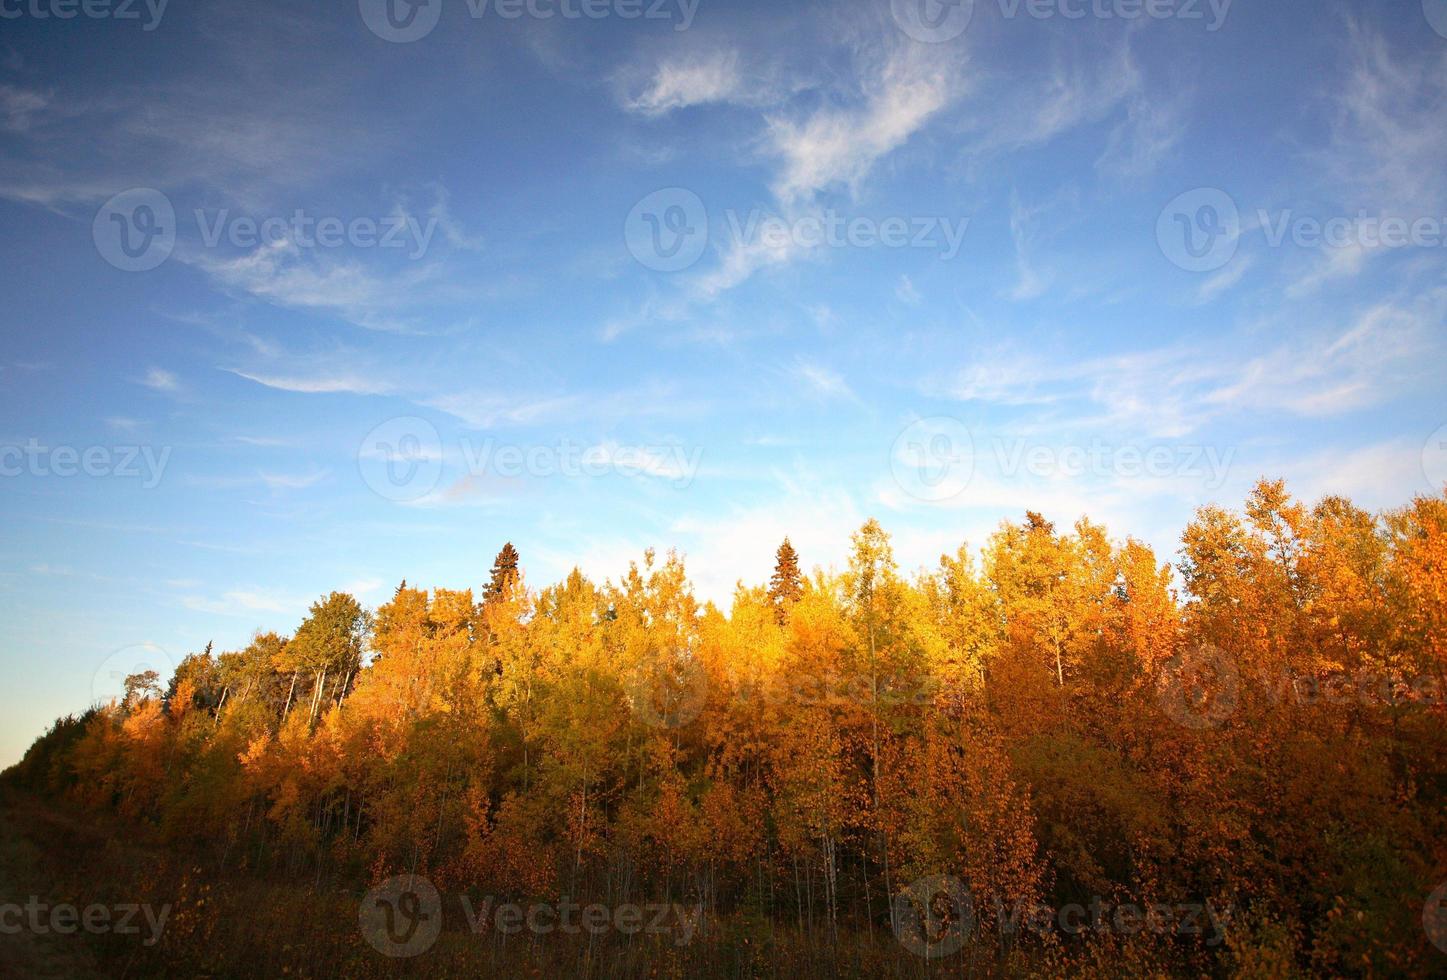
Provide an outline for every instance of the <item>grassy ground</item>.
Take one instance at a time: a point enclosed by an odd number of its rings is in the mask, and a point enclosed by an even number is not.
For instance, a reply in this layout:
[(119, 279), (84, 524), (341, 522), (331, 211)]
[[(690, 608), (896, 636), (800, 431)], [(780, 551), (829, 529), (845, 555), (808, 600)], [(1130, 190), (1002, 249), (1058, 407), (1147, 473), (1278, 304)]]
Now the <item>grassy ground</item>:
[(385, 958), (367, 943), (357, 922), (361, 890), (330, 883), (264, 879), (245, 873), (219, 877), (198, 858), (174, 854), (144, 830), (72, 814), (25, 795), (0, 791), (0, 903), (26, 904), (33, 895), (48, 904), (170, 906), (161, 939), (148, 946), (146, 921), (139, 917), (140, 935), (35, 933), (29, 929), (0, 936), (0, 977), (345, 977), (454, 976), (629, 978), (703, 977), (758, 978), (983, 976), (996, 972), (956, 956), (952, 962), (929, 963), (906, 952), (889, 936), (845, 936), (834, 946), (743, 919), (714, 924), (708, 935), (681, 947), (667, 936), (528, 936), (469, 931), (458, 896), (446, 896), (446, 925), (434, 948), (413, 960)]
[[(0, 906), (14, 904), (23, 906), (34, 896), (49, 902), (59, 901), (53, 895), (55, 884), (48, 862), (28, 831), (34, 829), (35, 807), (22, 808), (12, 800), (0, 801)], [(86, 937), (36, 933), (27, 928), (15, 933), (0, 933), (0, 976), (46, 978), (101, 977), (106, 975), (98, 965)], [(55, 838), (62, 839), (69, 834), (56, 826)]]

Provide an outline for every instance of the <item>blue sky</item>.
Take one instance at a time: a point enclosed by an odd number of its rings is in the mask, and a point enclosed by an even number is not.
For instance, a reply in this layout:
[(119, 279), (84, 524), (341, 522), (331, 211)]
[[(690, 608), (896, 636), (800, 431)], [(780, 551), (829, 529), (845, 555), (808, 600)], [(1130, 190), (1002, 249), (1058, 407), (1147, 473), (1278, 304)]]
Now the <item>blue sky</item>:
[(166, 663), (206, 644), (235, 649), (257, 628), (290, 631), (316, 596), (341, 587), (375, 606), (398, 582), (476, 588), (504, 540), (514, 541), (535, 586), (578, 566), (614, 578), (648, 546), (682, 551), (702, 597), (726, 601), (736, 580), (763, 581), (786, 533), (808, 566), (841, 564), (851, 529), (875, 515), (892, 531), (901, 564), (915, 569), (1032, 507), (1065, 524), (1084, 513), (1171, 556), (1183, 525), (1203, 502), (1237, 503), (1259, 475), (1283, 476), (1307, 499), (1334, 491), (1385, 508), (1447, 481), (1443, 221), (1447, 219), (1447, 3), (1153, 2), (1150, 17), (1125, 0), (799, 3), (538, 0), (511, 8), (441, 0), (390, 19), (379, 2), (135, 5), (136, 17), (57, 17), (53, 0), (0, 2), (0, 333), (0, 669), (0, 763), (12, 761), (54, 715), (83, 708), (132, 662)]

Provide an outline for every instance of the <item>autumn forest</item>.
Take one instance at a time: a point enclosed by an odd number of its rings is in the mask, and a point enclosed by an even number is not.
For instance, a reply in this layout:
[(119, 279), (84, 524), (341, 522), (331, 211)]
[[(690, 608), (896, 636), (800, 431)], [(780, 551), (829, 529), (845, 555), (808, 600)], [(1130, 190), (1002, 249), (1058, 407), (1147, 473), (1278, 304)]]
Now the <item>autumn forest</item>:
[(1086, 519), (1062, 528), (1032, 512), (917, 573), (896, 567), (887, 530), (870, 520), (853, 535), (847, 568), (816, 570), (784, 540), (769, 583), (740, 583), (727, 610), (695, 600), (682, 557), (647, 553), (617, 581), (529, 582), (525, 554), (504, 546), (479, 593), (403, 584), (374, 611), (342, 592), (320, 599), (290, 636), (261, 632), (242, 650), (190, 654), (170, 678), (138, 673), (118, 700), (58, 721), (4, 777), (8, 813), (57, 864), (74, 900), (126, 896), (167, 908), (167, 926), (151, 944), (110, 934), (94, 950), (105, 972), (150, 975), (992, 976), (997, 975), (1423, 976), (1447, 972), (1447, 709), (1447, 498), (1432, 495), (1377, 515), (1339, 498), (1301, 503), (1281, 483), (1262, 481), (1238, 510), (1201, 508), (1170, 557)]

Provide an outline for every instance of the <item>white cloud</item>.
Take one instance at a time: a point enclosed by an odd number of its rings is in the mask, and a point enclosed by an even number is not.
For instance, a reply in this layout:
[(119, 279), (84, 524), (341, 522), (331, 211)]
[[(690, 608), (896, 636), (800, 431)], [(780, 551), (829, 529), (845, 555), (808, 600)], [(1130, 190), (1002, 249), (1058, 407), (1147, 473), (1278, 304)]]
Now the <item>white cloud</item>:
[[(1042, 145), (1084, 124), (1108, 119), (1122, 105), (1139, 104), (1145, 84), (1127, 40), (1113, 41), (1108, 49), (1074, 48), (1050, 55), (1048, 61), (1025, 76), (1012, 74), (1008, 86), (980, 87), (970, 106), (968, 130), (974, 137), (964, 144), (967, 155), (981, 157)], [(1129, 159), (1135, 154), (1140, 123), (1148, 117), (1138, 116), (1138, 125), (1132, 129), (1130, 119), (1116, 133), (1101, 160), (1105, 166), (1113, 160)]]
[(352, 595), (360, 599), (376, 595), (381, 592), (385, 584), (381, 579), (370, 577), (353, 580), (343, 585), (341, 591)]
[(1283, 464), (1282, 471), (1288, 476), (1290, 489), (1303, 500), (1314, 501), (1328, 494), (1349, 497), (1357, 505), (1372, 509), (1400, 507), (1416, 494), (1441, 490), (1429, 486), (1422, 469), (1422, 443), (1401, 439), (1344, 449), (1320, 450)]
[(1447, 173), (1441, 163), (1447, 155), (1447, 129), (1441, 126), (1441, 106), (1447, 98), (1447, 56), (1436, 50), (1419, 57), (1389, 48), (1383, 37), (1357, 23), (1349, 24), (1350, 63), (1347, 76), (1333, 81), (1329, 89), (1336, 102), (1330, 141), (1322, 163), (1344, 193), (1356, 192), (1367, 195), (1357, 200), (1380, 207), (1386, 213), (1442, 216), (1447, 195)]
[(801, 361), (796, 365), (796, 373), (815, 394), (830, 398), (841, 398), (856, 399), (855, 394), (841, 375), (831, 369), (812, 363)]
[(139, 383), (158, 392), (174, 393), (180, 391), (180, 384), (177, 376), (173, 373), (158, 367), (151, 367)]
[(428, 406), (450, 414), (476, 429), (487, 429), (502, 425), (530, 425), (552, 420), (575, 411), (581, 402), (580, 396), (562, 396), (531, 400), (474, 392), (462, 392), (433, 398), (424, 402)]
[(0, 130), (17, 133), (29, 130), (34, 115), (46, 109), (50, 101), (48, 97), (36, 91), (0, 84)]
[(792, 235), (775, 238), (768, 236), (731, 236), (717, 265), (692, 277), (689, 281), (689, 289), (698, 298), (711, 299), (740, 285), (762, 270), (786, 266), (797, 258), (822, 246), (809, 247)]
[(1343, 246), (1321, 249), (1320, 257), (1315, 257), (1310, 269), (1288, 285), (1286, 294), (1289, 299), (1299, 299), (1314, 292), (1324, 285), (1336, 279), (1356, 277), (1373, 253), (1357, 240)]
[(406, 310), (416, 305), (419, 291), (437, 277), (438, 269), (431, 263), (411, 262), (398, 273), (382, 274), (363, 266), (359, 261), (323, 258), (288, 241), (277, 241), (241, 255), (224, 257), (201, 251), (178, 252), (178, 257), (202, 269), (225, 288), (238, 290), (278, 305), (332, 313), (367, 329), (405, 333), (413, 329)]
[(743, 83), (738, 52), (731, 50), (719, 50), (672, 59), (660, 64), (641, 92), (625, 100), (626, 109), (648, 115), (661, 115), (677, 109), (706, 104), (732, 101), (748, 93)]
[[(1280, 410), (1303, 416), (1320, 416), (1337, 414), (1375, 404), (1395, 395), (1415, 370), (1419, 370), (1433, 343), (1429, 333), (1429, 309), (1406, 309), (1385, 301), (1364, 311), (1349, 328), (1334, 336), (1315, 337), (1269, 350), (1236, 366), (1224, 383), (1203, 395), (1203, 405), (1233, 410)], [(1441, 307), (1440, 299), (1432, 306)]]
[(1048, 403), (1062, 397), (1062, 393), (1043, 390), (1059, 371), (1049, 369), (1035, 358), (1018, 351), (1007, 351), (985, 355), (957, 370), (943, 386), (938, 386), (941, 395), (961, 401), (1013, 406)]
[(103, 420), (107, 426), (120, 431), (133, 432), (145, 427), (148, 423), (142, 420), (126, 417), (109, 417)]
[(308, 600), (299, 597), (287, 596), (267, 589), (235, 589), (224, 593), (218, 598), (195, 595), (181, 596), (181, 602), (186, 608), (205, 613), (245, 617), (251, 617), (257, 613), (301, 616), (309, 606)]
[(330, 475), (330, 471), (323, 469), (316, 469), (308, 473), (302, 474), (291, 474), (264, 472), (259, 473), (259, 478), (269, 489), (276, 490), (305, 489), (317, 484)]
[(1198, 301), (1205, 303), (1215, 298), (1219, 294), (1228, 290), (1237, 285), (1254, 264), (1254, 259), (1250, 256), (1238, 255), (1221, 271), (1207, 280), (1198, 291)]
[[(1447, 131), (1441, 124), (1441, 107), (1447, 99), (1447, 59), (1439, 51), (1421, 56), (1390, 47), (1381, 35), (1357, 22), (1348, 22), (1346, 75), (1330, 84), (1332, 111), (1327, 142), (1315, 156), (1326, 185), (1325, 193), (1341, 215), (1364, 214), (1373, 219), (1400, 218), (1410, 223), (1422, 217), (1440, 219), (1447, 211), (1447, 171), (1441, 164), (1447, 157)], [(1288, 286), (1288, 297), (1301, 298), (1336, 280), (1354, 278), (1386, 250), (1382, 245), (1367, 247), (1356, 234), (1348, 247), (1322, 249), (1309, 270)]]
[[(436, 198), (427, 211), (428, 219), (435, 222), (448, 244), (456, 248), (469, 251), (477, 251), (483, 247), (484, 241), (480, 235), (469, 234), (463, 227), (459, 219), (452, 213), (450, 203), (450, 193), (440, 184), (432, 184)], [(423, 228), (427, 222), (418, 222)]]
[(923, 45), (908, 45), (895, 48), (876, 69), (861, 68), (860, 93), (852, 105), (829, 104), (801, 116), (778, 111), (769, 118), (765, 137), (769, 152), (780, 160), (781, 168), (774, 182), (775, 195), (784, 202), (809, 199), (821, 191), (843, 185), (854, 193), (878, 161), (903, 145), (961, 92), (960, 64), (924, 50)]
[(679, 417), (700, 410), (701, 403), (682, 393), (671, 383), (638, 380), (630, 387), (618, 390), (543, 397), (512, 396), (474, 391), (461, 391), (420, 400), (419, 404), (446, 412), (474, 429), (487, 429), (501, 425), (529, 426), (555, 422), (583, 420), (593, 424), (605, 424), (621, 419), (632, 421), (649, 416)]
[[(655, 116), (683, 106), (722, 102), (759, 107), (763, 112), (763, 131), (758, 142), (762, 155), (776, 164), (771, 187), (786, 222), (820, 215), (816, 199), (825, 192), (843, 190), (857, 196), (876, 165), (902, 147), (965, 92), (964, 64), (958, 51), (937, 51), (926, 45), (894, 41), (884, 46), (850, 35), (846, 47), (850, 70), (813, 80), (793, 70), (784, 82), (777, 71), (744, 70), (742, 56), (732, 48), (674, 58), (657, 66), (642, 92), (624, 102), (632, 110)], [(749, 280), (758, 271), (785, 266), (817, 251), (789, 237), (777, 242), (735, 235), (721, 248), (719, 264), (685, 280), (694, 300), (709, 301)], [(609, 331), (609, 339), (623, 328), (614, 324)]]
[[(361, 78), (368, 68), (359, 64), (322, 16), (288, 6), (242, 10), (224, 4), (197, 10), (192, 27), (199, 56), (190, 63), (173, 62), (165, 72), (134, 74), (97, 87), (83, 72), (53, 73), (54, 83), (39, 95), (47, 101), (43, 112), (30, 111), (34, 93), (20, 96), (21, 138), (0, 147), (0, 196), (60, 210), (95, 204), (128, 187), (155, 187), (167, 192), (198, 186), (253, 207), (295, 206), (297, 201), (277, 198), (355, 164), (359, 152), (376, 152), (397, 138), (395, 128), (373, 124), (384, 110), (362, 93)], [(311, 66), (305, 85), (297, 85), (297, 64)]]
[(681, 541), (687, 556), (687, 566), (700, 598), (714, 601), (727, 610), (738, 577), (750, 584), (767, 583), (775, 558), (775, 550), (787, 535), (799, 554), (802, 569), (841, 567), (847, 562), (850, 535), (867, 519), (848, 493), (815, 491), (785, 480), (785, 485), (771, 493), (768, 502), (757, 505), (734, 507), (721, 514), (684, 513), (669, 527), (669, 539)]
[(1016, 254), (1017, 281), (1009, 293), (1010, 298), (1017, 300), (1029, 300), (1040, 296), (1049, 287), (1050, 275), (1037, 267), (1032, 260), (1032, 247), (1037, 225), (1036, 218), (1044, 208), (1029, 209), (1022, 205), (1017, 198), (1012, 198), (1010, 221), (1011, 234)]
[(1154, 172), (1169, 158), (1184, 136), (1186, 128), (1183, 100), (1178, 93), (1174, 98), (1168, 98), (1156, 92), (1145, 93), (1143, 83), (1137, 83), (1142, 90), (1129, 99), (1126, 106), (1126, 119), (1113, 130), (1106, 148), (1096, 163), (1096, 169), (1103, 174), (1120, 178), (1132, 179), (1146, 176)]
[[(782, 212), (779, 216), (792, 228), (805, 219), (822, 219), (824, 210), (815, 200), (823, 192), (843, 188), (855, 195), (879, 161), (902, 146), (960, 93), (959, 65), (914, 45), (893, 49), (879, 65), (860, 60), (856, 90), (803, 114), (782, 108), (769, 112), (763, 138), (764, 152), (779, 163), (772, 187)], [(711, 300), (745, 282), (761, 270), (782, 267), (822, 250), (822, 245), (809, 245), (793, 235), (777, 237), (739, 233), (748, 229), (734, 228), (717, 264), (687, 281), (696, 299)]]
[(279, 375), (235, 369), (226, 369), (237, 376), (273, 389), (297, 393), (340, 393), (366, 395), (388, 394), (393, 390), (393, 386), (384, 381), (368, 378), (353, 374), (338, 374), (322, 373), (307, 375)]
[(1430, 382), (1430, 365), (1441, 356), (1442, 342), (1433, 336), (1431, 325), (1440, 321), (1447, 295), (1440, 292), (1406, 307), (1385, 301), (1360, 312), (1346, 327), (1311, 332), (1259, 352), (1260, 342), (1227, 340), (1210, 346), (1182, 346), (1074, 359), (1049, 360), (1021, 351), (999, 351), (968, 364), (943, 383), (925, 387), (927, 391), (969, 402), (1002, 406), (1035, 406), (1035, 426), (1048, 431), (1099, 429), (1118, 439), (1140, 434), (1163, 437), (1182, 437), (1223, 416), (1277, 412), (1304, 418), (1341, 414), (1384, 402), (1411, 386)]

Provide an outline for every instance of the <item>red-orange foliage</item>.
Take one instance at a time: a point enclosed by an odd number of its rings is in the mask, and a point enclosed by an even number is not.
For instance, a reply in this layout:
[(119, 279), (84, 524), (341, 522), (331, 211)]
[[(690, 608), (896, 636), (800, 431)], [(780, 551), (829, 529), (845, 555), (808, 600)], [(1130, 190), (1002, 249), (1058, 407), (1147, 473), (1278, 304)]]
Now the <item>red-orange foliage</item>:
[[(345, 636), (313, 627), (305, 650), (270, 636), (213, 664), (193, 660), (171, 695), (102, 708), (63, 746), (47, 738), (21, 768), (88, 806), (159, 823), (179, 840), (211, 840), (251, 861), (297, 873), (322, 866), (361, 880), (414, 870), (456, 887), (508, 895), (700, 902), (712, 917), (746, 913), (834, 938), (842, 930), (889, 930), (892, 899), (916, 878), (951, 875), (969, 887), (981, 919), (973, 944), (1007, 956), (1032, 947), (1043, 962), (1087, 966), (1106, 954), (1182, 969), (1256, 969), (1283, 962), (1329, 972), (1420, 972), (1436, 961), (1420, 927), (1421, 901), (1446, 873), (1447, 499), (1430, 496), (1378, 517), (1335, 497), (1304, 507), (1279, 483), (1261, 482), (1240, 514), (1205, 507), (1185, 531), (1178, 577), (1138, 540), (1116, 543), (1085, 519), (1063, 532), (1035, 514), (998, 530), (977, 561), (963, 549), (911, 580), (897, 572), (884, 530), (871, 521), (856, 535), (849, 569), (778, 589), (740, 586), (728, 612), (695, 601), (680, 559), (647, 557), (618, 583), (594, 584), (579, 574), (536, 592), (514, 577), (479, 605), (470, 593), (402, 588), (371, 617), (367, 666), (348, 672)], [(1210, 902), (1234, 915), (1230, 943), (1010, 932), (1011, 910), (1089, 901)], [(1204, 702), (1179, 686), (1194, 656), (1209, 656), (1217, 690)]]

